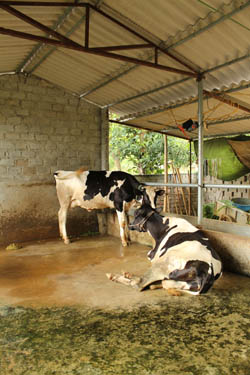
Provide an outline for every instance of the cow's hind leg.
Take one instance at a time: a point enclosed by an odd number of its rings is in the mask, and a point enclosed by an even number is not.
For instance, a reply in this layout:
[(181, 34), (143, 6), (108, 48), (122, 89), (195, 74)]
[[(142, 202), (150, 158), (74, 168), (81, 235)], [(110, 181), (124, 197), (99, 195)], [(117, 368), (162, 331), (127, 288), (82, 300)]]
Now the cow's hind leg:
[(127, 230), (127, 225), (126, 216), (124, 211), (121, 212), (117, 210), (116, 212), (117, 212), (118, 219), (120, 230), (120, 235), (123, 247), (128, 245)]
[(181, 281), (169, 280), (163, 280), (162, 282), (162, 286), (164, 289), (171, 290), (171, 291), (174, 290), (181, 291), (193, 294), (199, 294), (199, 291), (192, 291), (191, 288), (190, 284), (186, 282)]
[(198, 294), (205, 293), (212, 285), (213, 274), (210, 272), (212, 271), (208, 263), (201, 261), (191, 261), (187, 262), (185, 268), (181, 270), (175, 270), (169, 274), (169, 279), (162, 282), (164, 288), (168, 289), (172, 288), (185, 291), (192, 294)]
[(65, 244), (69, 244), (70, 242), (70, 241), (67, 235), (66, 228), (67, 213), (69, 206), (69, 204), (64, 204), (63, 206), (62, 204), (58, 212), (58, 216), (59, 228), (60, 235), (62, 238)]
[(130, 234), (129, 225), (129, 217), (127, 212), (125, 212), (125, 236), (128, 243), (131, 242)]

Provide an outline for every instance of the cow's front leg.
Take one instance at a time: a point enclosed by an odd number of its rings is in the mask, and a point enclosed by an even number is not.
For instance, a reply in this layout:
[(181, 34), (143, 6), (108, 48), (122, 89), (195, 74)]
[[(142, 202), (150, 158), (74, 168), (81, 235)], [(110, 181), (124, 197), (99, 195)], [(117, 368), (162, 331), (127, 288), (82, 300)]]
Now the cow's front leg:
[(127, 231), (127, 223), (126, 216), (124, 211), (120, 212), (121, 211), (117, 211), (116, 210), (118, 219), (120, 230), (120, 235), (123, 247), (128, 245), (128, 239), (126, 235)]
[(119, 283), (129, 286), (131, 286), (137, 289), (139, 284), (141, 280), (141, 278), (131, 274), (127, 272), (123, 272), (123, 274), (122, 275), (118, 274), (114, 274), (108, 273), (106, 275), (109, 280)]
[(61, 206), (61, 207), (58, 212), (59, 229), (60, 235), (62, 238), (65, 244), (69, 244), (70, 242), (70, 241), (67, 235), (66, 228), (66, 222), (67, 216), (68, 206)]
[(125, 237), (128, 244), (131, 242), (129, 227), (128, 228), (129, 222), (129, 218), (127, 213), (126, 210), (124, 214), (125, 218), (125, 227), (124, 229), (125, 233)]

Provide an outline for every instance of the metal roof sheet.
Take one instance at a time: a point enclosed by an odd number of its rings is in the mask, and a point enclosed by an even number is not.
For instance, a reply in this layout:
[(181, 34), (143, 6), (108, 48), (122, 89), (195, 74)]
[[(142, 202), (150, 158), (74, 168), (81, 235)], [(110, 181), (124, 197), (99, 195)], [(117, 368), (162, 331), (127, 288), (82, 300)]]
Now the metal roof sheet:
[[(14, 3), (0, 1), (0, 75), (10, 72), (21, 74), (34, 74), (102, 107), (108, 107), (119, 121), (136, 126), (183, 136), (173, 121), (173, 116), (180, 122), (190, 118), (195, 119), (197, 115), (197, 82), (192, 73), (204, 73), (204, 90), (211, 91), (230, 92), (231, 97), (240, 98), (247, 106), (250, 102), (247, 84), (250, 80), (250, 58), (249, 45), (250, 23), (250, 0), (244, 0), (176, 0), (90, 0), (85, 3), (54, 0), (53, 7), (49, 0), (41, 0), (48, 6), (34, 5), (35, 1), (31, 1), (18, 6), (21, 0)], [(204, 118), (206, 127), (204, 136), (215, 136), (245, 132), (250, 132), (249, 113), (218, 101), (214, 98), (204, 99)], [(86, 4), (91, 5), (88, 18)], [(84, 49), (74, 48), (73, 42)], [(33, 38), (24, 34), (19, 33), (33, 34)], [(188, 136), (195, 138), (195, 132)], [(145, 65), (138, 64), (140, 59)], [(106, 47), (114, 47), (110, 51)], [(62, 40), (62, 36), (69, 39)], [(164, 70), (167, 65), (170, 69)]]

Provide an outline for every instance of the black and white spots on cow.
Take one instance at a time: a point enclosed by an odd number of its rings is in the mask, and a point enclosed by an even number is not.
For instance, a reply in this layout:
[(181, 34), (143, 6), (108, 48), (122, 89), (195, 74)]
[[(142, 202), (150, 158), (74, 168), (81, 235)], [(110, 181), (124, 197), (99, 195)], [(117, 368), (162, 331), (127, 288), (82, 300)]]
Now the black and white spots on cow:
[(122, 196), (119, 200), (119, 191), (125, 180), (124, 177), (125, 177), (122, 173), (103, 171), (88, 171), (84, 182), (85, 188), (83, 194), (83, 201), (90, 201), (96, 199), (99, 194), (99, 198), (103, 199), (108, 201), (117, 203), (115, 208), (122, 211)]
[[(180, 229), (182, 232), (191, 233), (192, 233), (198, 230), (195, 227), (185, 220), (181, 218), (170, 217), (170, 218), (165, 217), (162, 221), (165, 226), (165, 234), (162, 239), (160, 243), (156, 254), (150, 256), (150, 251), (148, 255), (151, 261), (161, 257), (166, 251), (169, 246), (169, 237), (173, 238), (174, 235), (180, 236)], [(167, 244), (168, 241), (168, 246)]]
[[(67, 209), (78, 206), (88, 210), (108, 208), (113, 208), (116, 210), (119, 224), (122, 243), (125, 247), (128, 244), (129, 236), (126, 213), (138, 197), (143, 195), (143, 192), (147, 187), (139, 182), (135, 177), (125, 172), (119, 171), (89, 171), (81, 169), (75, 171), (56, 171), (54, 175), (56, 182), (57, 195), (60, 204), (60, 208), (58, 214), (60, 235), (61, 235), (65, 243), (69, 243), (66, 229)], [(154, 195), (152, 192), (150, 197), (146, 195), (148, 200), (152, 199), (155, 203), (158, 191), (154, 189)]]
[[(129, 227), (131, 230), (146, 231), (155, 239), (155, 247), (147, 254), (152, 264), (152, 269), (159, 270), (153, 274), (157, 275), (166, 289), (173, 288), (185, 291), (194, 294), (199, 294), (207, 292), (222, 273), (222, 264), (219, 257), (202, 231), (197, 228), (184, 219), (171, 217), (167, 218), (162, 216), (148, 204), (144, 202), (141, 207), (135, 211), (135, 216), (134, 221)], [(145, 280), (145, 285), (148, 285), (148, 280)], [(142, 283), (141, 288), (145, 287)]]

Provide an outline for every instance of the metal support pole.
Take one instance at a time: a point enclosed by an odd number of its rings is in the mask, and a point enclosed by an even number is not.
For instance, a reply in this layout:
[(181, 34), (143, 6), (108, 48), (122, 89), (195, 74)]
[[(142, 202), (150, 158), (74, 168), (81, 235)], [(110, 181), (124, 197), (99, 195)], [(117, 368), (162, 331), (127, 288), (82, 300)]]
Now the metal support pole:
[[(168, 182), (168, 139), (167, 135), (164, 135), (164, 183), (167, 184)], [(166, 186), (165, 188), (164, 206), (164, 209), (163, 207), (164, 212), (169, 212), (169, 190)]]
[(101, 139), (101, 156), (100, 154), (101, 162), (101, 169), (104, 170), (109, 170), (109, 116), (108, 109), (102, 108), (104, 109), (101, 109), (100, 123)]
[[(191, 183), (192, 183), (192, 144), (190, 139), (189, 144), (189, 177), (188, 182)], [(191, 188), (188, 188), (188, 213), (189, 217), (191, 215), (192, 207), (192, 199)]]
[(197, 219), (198, 225), (200, 225), (202, 221), (203, 215), (203, 83), (202, 79), (198, 79), (198, 120), (199, 126), (198, 131), (199, 129), (198, 136), (198, 208)]
[(192, 144), (191, 142), (193, 141), (189, 141), (189, 169), (190, 179), (189, 183), (193, 182), (192, 181)]
[[(228, 189), (249, 189), (250, 191), (250, 185), (246, 185), (240, 184), (241, 185), (235, 184), (203, 184), (203, 187), (206, 188)], [(148, 186), (152, 186), (171, 187), (187, 187), (198, 188), (198, 184), (194, 183), (168, 183), (150, 182), (146, 182), (144, 183)]]

